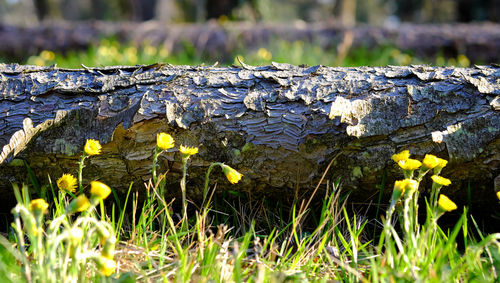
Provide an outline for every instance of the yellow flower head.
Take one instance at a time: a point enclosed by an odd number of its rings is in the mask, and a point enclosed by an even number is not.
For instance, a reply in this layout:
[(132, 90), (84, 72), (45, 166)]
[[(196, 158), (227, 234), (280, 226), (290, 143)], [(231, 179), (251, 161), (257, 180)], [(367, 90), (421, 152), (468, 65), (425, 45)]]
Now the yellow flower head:
[(414, 191), (418, 189), (418, 182), (416, 180), (408, 179), (403, 180), (405, 181), (405, 187), (407, 190)]
[(446, 196), (442, 194), (440, 194), (438, 202), (439, 207), (443, 210), (448, 212), (453, 210), (457, 209), (457, 205)]
[(72, 200), (66, 209), (67, 213), (81, 212), (84, 211), (90, 207), (90, 202), (86, 196), (82, 194)]
[(199, 150), (198, 149), (197, 147), (186, 147), (182, 145), (181, 145), (179, 149), (179, 150), (181, 153), (183, 158), (186, 158), (192, 155), (197, 154)]
[(175, 142), (172, 136), (168, 134), (162, 132), (162, 133), (157, 134), (157, 145), (160, 149), (165, 150), (169, 149), (174, 147), (174, 144)]
[(404, 194), (406, 185), (405, 184), (405, 180), (397, 180), (396, 182), (395, 180), (394, 188), (392, 193), (391, 202), (395, 202), (400, 199), (401, 195)]
[(230, 183), (234, 184), (238, 183), (241, 179), (243, 175), (234, 169), (227, 165), (223, 164), (221, 166), (223, 171)]
[(415, 170), (419, 168), (422, 164), (421, 162), (415, 159), (404, 159), (406, 160), (402, 160), (398, 161), (398, 165), (404, 170)]
[(439, 159), (435, 156), (430, 154), (426, 154), (422, 162), (423, 166), (427, 169), (432, 169), (437, 166), (439, 165)]
[(104, 276), (109, 276), (116, 272), (116, 263), (114, 260), (101, 256), (99, 257), (98, 257), (96, 261), (98, 269)]
[(29, 210), (33, 212), (39, 213), (43, 213), (47, 210), (49, 205), (48, 204), (44, 199), (39, 198), (39, 199), (30, 200), (32, 201), (29, 204)]
[(434, 175), (430, 177), (433, 181), (433, 182), (442, 186), (447, 186), (451, 184), (451, 181), (449, 179), (436, 175)]
[(110, 187), (103, 183), (98, 181), (93, 181), (89, 184), (91, 184), (91, 187), (90, 192), (92, 197), (95, 197), (99, 199), (103, 199), (103, 200), (108, 197), (111, 192), (111, 191)]
[(91, 139), (87, 139), (86, 143), (84, 147), (84, 152), (89, 155), (97, 155), (101, 154), (101, 151), (102, 147), (99, 142), (98, 140)]
[(439, 163), (438, 164), (436, 167), (443, 168), (447, 165), (448, 161), (444, 159), (438, 158), (437, 158)]
[(396, 191), (401, 194), (405, 192), (406, 186), (406, 181), (405, 183), (406, 178), (405, 180), (399, 180), (395, 181), (394, 187), (394, 191)]
[(405, 180), (401, 180), (395, 181), (394, 188), (394, 190), (399, 192), (402, 194), (407, 190), (413, 191), (417, 190), (418, 186), (418, 182), (416, 180), (408, 179), (403, 179)]
[(497, 197), (500, 201), (500, 192), (499, 190), (496, 194)]
[(410, 156), (409, 150), (405, 150), (397, 154), (392, 155), (392, 160), (393, 158), (394, 162), (398, 163), (399, 161), (408, 159)]
[(57, 185), (59, 188), (61, 190), (69, 192), (74, 192), (77, 186), (77, 180), (73, 175), (69, 174), (63, 174), (57, 181)]

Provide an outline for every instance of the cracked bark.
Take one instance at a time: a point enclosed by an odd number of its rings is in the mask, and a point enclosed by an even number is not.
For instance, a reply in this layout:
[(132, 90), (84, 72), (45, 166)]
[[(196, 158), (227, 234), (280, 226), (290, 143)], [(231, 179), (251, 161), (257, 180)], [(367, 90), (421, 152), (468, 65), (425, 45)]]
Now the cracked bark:
[[(453, 181), (453, 190), (458, 191), (470, 181), (476, 187), (485, 187), (484, 195), (493, 195), (493, 179), (500, 174), (500, 68), (492, 66), (477, 66), (473, 68), (444, 68), (427, 66), (335, 68), (321, 66), (303, 67), (274, 63), (267, 67), (199, 67), (162, 65), (94, 68), (76, 70), (14, 65), (0, 65), (0, 144), (3, 148), (0, 155), (0, 188), (2, 192), (10, 191), (10, 181), (26, 180), (26, 171), (20, 159), (26, 160), (42, 183), (47, 183), (47, 174), (55, 181), (63, 172), (76, 174), (78, 157), (87, 138), (99, 139), (103, 145), (103, 155), (91, 157), (84, 172), (85, 185), (92, 179), (99, 179), (119, 189), (126, 189), (132, 180), (139, 190), (150, 177), (151, 161), (157, 133), (163, 131), (173, 135), (177, 145), (199, 146), (201, 152), (190, 160), (188, 196), (196, 199), (201, 193), (204, 173), (211, 162), (225, 162), (245, 175), (238, 185), (230, 185), (220, 171), (212, 173), (212, 184), (216, 182), (219, 189), (230, 188), (255, 192), (270, 191), (290, 191), (290, 198), (295, 187), (305, 190), (313, 188), (332, 157), (339, 155), (328, 174), (328, 179), (340, 177), (344, 187), (355, 188), (358, 194), (373, 195), (385, 169), (388, 173), (388, 183), (403, 176), (390, 159), (392, 154), (408, 148), (417, 159), (430, 152), (451, 161), (442, 174)], [(160, 156), (160, 172), (169, 171), (167, 179), (171, 193), (176, 195), (180, 172), (180, 154), (175, 150)]]

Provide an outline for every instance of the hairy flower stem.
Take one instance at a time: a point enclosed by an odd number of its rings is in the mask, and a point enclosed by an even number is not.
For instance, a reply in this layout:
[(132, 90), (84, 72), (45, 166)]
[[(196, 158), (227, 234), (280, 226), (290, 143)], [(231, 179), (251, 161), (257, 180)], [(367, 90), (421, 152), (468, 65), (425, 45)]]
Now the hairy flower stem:
[[(25, 250), (24, 233), (21, 227), (21, 223), (19, 215), (19, 210), (16, 205), (16, 207), (13, 211), (15, 221), (15, 225), (13, 225), (18, 237), (18, 244), (19, 250), (22, 255), (25, 255)], [(26, 257), (23, 256), (22, 258), (24, 266), (25, 275), (27, 282), (31, 282), (32, 281), (31, 274), (31, 270), (30, 265)]]
[(84, 166), (85, 168), (84, 162), (85, 160), (88, 156), (84, 151), (79, 162), (78, 176), (78, 180), (79, 188), (80, 193), (84, 192), (83, 191), (82, 174)]
[(156, 170), (158, 157), (161, 153), (163, 151), (157, 147), (156, 145), (155, 150), (153, 157), (152, 173), (153, 181), (155, 186), (157, 185), (158, 179), (156, 174)]
[(182, 164), (183, 172), (181, 182), (180, 184), (182, 196), (183, 216), (183, 224), (186, 219), (187, 221), (187, 209), (186, 190), (186, 186), (187, 166), (187, 161), (189, 157), (183, 157), (182, 160)]
[(215, 163), (211, 163), (206, 173), (205, 180), (204, 188), (203, 193), (203, 204), (205, 204), (206, 199), (208, 190), (209, 182), (209, 176), (214, 166), (219, 166), (223, 163), (217, 162), (213, 162)]

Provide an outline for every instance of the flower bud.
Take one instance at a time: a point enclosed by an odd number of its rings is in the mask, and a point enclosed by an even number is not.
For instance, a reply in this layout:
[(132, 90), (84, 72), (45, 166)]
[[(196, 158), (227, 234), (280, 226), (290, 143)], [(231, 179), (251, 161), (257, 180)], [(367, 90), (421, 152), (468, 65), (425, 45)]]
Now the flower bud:
[(450, 211), (457, 209), (457, 205), (446, 196), (442, 194), (440, 195), (439, 196), (438, 205), (441, 210), (449, 212)]
[(34, 214), (39, 215), (45, 213), (48, 208), (49, 205), (48, 204), (45, 200), (40, 198), (41, 199), (37, 199), (31, 200), (31, 201), (29, 205), (29, 210), (33, 212)]
[(103, 183), (98, 181), (92, 181), (91, 183), (91, 187), (90, 191), (91, 195), (92, 198), (96, 198), (100, 200), (103, 200), (107, 198), (111, 192), (111, 191), (110, 187)]
[(116, 262), (112, 259), (107, 258), (102, 256), (98, 256), (100, 257), (95, 258), (96, 263), (99, 271), (105, 276), (109, 276), (116, 272)]
[(90, 202), (86, 196), (82, 194), (78, 196), (70, 202), (66, 209), (66, 213), (69, 214), (77, 212), (81, 212), (87, 210), (90, 206)]
[(227, 178), (230, 183), (234, 184), (238, 183), (241, 179), (243, 175), (234, 169), (227, 165), (223, 164), (221, 166), (224, 174), (225, 174)]

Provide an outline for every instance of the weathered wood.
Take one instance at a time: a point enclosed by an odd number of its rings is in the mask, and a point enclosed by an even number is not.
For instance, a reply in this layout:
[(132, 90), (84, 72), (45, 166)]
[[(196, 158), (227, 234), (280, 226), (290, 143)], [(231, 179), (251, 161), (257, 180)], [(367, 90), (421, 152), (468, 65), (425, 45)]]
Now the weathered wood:
[(500, 25), (491, 23), (479, 24), (404, 24), (391, 27), (381, 27), (361, 25), (350, 29), (337, 24), (318, 23), (314, 24), (301, 23), (297, 24), (270, 24), (232, 23), (221, 25), (216, 22), (180, 25), (151, 22), (140, 23), (130, 22), (113, 23), (109, 22), (91, 21), (93, 22), (71, 22), (47, 23), (32, 27), (19, 27), (0, 23), (0, 55), (22, 58), (36, 54), (43, 50), (51, 50), (55, 52), (65, 52), (84, 49), (97, 42), (103, 37), (112, 37), (122, 42), (137, 44), (149, 43), (155, 45), (162, 45), (174, 52), (184, 48), (186, 42), (191, 43), (199, 51), (209, 55), (213, 60), (228, 61), (230, 53), (245, 48), (258, 48), (268, 44), (275, 39), (310, 42), (323, 48), (335, 48), (339, 45), (345, 44), (346, 38), (352, 38), (352, 47), (366, 46), (391, 45), (403, 50), (410, 50), (419, 57), (435, 57), (440, 54), (453, 57), (464, 54), (474, 63), (500, 63)]
[[(151, 160), (157, 132), (164, 131), (173, 134), (177, 145), (199, 146), (201, 152), (191, 160), (189, 193), (191, 197), (199, 196), (205, 170), (211, 161), (225, 162), (243, 173), (244, 177), (238, 185), (231, 186), (219, 171), (214, 171), (213, 178), (221, 189), (231, 187), (250, 191), (299, 189), (307, 189), (314, 186), (332, 158), (339, 155), (327, 178), (341, 177), (345, 187), (357, 187), (359, 192), (374, 192), (384, 170), (388, 170), (389, 181), (402, 175), (390, 159), (392, 154), (408, 148), (419, 159), (429, 152), (450, 160), (443, 174), (452, 179), (455, 186), (471, 181), (486, 187), (492, 193), (493, 179), (500, 174), (500, 68), (492, 66), (477, 66), (473, 68), (440, 68), (424, 66), (371, 68), (333, 68), (321, 66), (303, 67), (274, 63), (270, 66), (216, 67), (162, 66), (112, 67), (76, 70), (14, 65), (0, 65), (0, 144), (3, 148), (0, 155), (0, 184), (2, 190), (9, 189), (9, 180), (25, 180), (26, 171), (20, 159), (26, 160), (41, 181), (47, 183), (47, 173), (54, 180), (64, 173), (76, 173), (79, 154), (87, 138), (99, 139), (104, 145), (103, 155), (92, 157), (84, 172), (87, 181), (98, 178), (117, 188), (126, 188), (132, 180), (140, 189), (150, 177)], [(161, 171), (169, 170), (168, 184), (178, 184), (181, 158), (176, 150), (161, 156)]]

